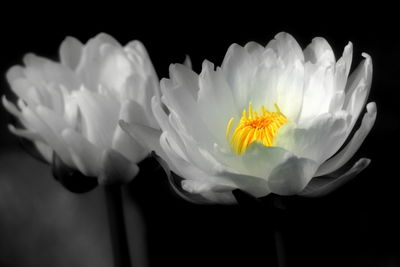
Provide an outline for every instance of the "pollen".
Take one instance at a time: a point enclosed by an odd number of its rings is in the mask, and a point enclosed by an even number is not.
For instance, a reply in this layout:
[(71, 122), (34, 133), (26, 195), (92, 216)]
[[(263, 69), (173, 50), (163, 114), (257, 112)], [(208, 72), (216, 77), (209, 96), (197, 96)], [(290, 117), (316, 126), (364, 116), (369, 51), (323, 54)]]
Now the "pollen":
[(285, 124), (288, 120), (284, 114), (280, 110), (277, 104), (274, 104), (276, 111), (272, 112), (268, 110), (263, 106), (261, 106), (261, 112), (253, 111), (252, 103), (250, 101), (248, 110), (244, 109), (241, 118), (232, 135), (231, 134), (231, 129), (234, 119), (233, 117), (228, 122), (226, 130), (226, 137), (230, 143), (234, 152), (239, 155), (244, 154), (249, 146), (254, 142), (259, 142), (266, 146), (272, 146), (276, 135), (281, 126)]

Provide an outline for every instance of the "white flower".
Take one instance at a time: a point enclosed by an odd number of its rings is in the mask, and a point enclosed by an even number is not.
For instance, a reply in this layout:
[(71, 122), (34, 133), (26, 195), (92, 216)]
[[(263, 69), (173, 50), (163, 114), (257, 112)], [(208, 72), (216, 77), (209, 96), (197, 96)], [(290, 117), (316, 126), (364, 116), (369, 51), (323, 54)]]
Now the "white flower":
[(3, 104), (10, 113), (17, 117), (23, 126), (22, 130), (10, 125), (9, 128), (14, 134), (31, 139), (47, 161), (51, 162), (53, 151), (69, 166), (77, 169), (87, 176), (98, 177), (100, 182), (106, 183), (113, 179), (126, 181), (134, 177), (138, 170), (137, 163), (148, 155), (148, 151), (136, 141), (129, 137), (117, 124), (120, 119), (152, 127), (158, 127), (151, 111), (151, 98), (155, 95), (159, 95), (159, 82), (149, 57), (143, 45), (138, 41), (133, 41), (122, 47), (111, 35), (99, 34), (84, 45), (73, 37), (67, 37), (62, 43), (59, 51), (60, 63), (28, 53), (23, 60), (25, 66), (14, 66), (7, 73), (8, 82), (19, 98), (16, 106), (3, 97)]
[[(360, 127), (353, 137), (349, 136), (364, 106), (370, 89), (372, 74), (372, 64), (370, 56), (363, 54), (365, 59), (348, 78), (352, 57), (352, 43), (346, 45), (342, 57), (337, 62), (330, 46), (324, 38), (317, 38), (303, 51), (293, 37), (286, 33), (280, 33), (265, 47), (253, 42), (248, 43), (244, 47), (234, 44), (228, 50), (221, 67), (214, 68), (212, 63), (204, 61), (200, 75), (183, 65), (177, 64), (170, 66), (170, 79), (161, 80), (162, 97), (153, 97), (152, 102), (153, 112), (163, 132), (147, 127), (135, 127), (121, 122), (124, 129), (145, 142), (167, 162), (172, 171), (184, 178), (182, 188), (210, 202), (234, 203), (233, 190), (238, 188), (256, 197), (261, 197), (273, 193), (284, 195), (300, 194), (308, 196), (315, 196), (325, 194), (355, 175), (368, 165), (369, 159), (361, 159), (347, 172), (336, 179), (322, 178), (312, 178), (332, 173), (345, 164), (355, 153), (372, 127), (376, 117), (376, 103), (369, 103)], [(349, 142), (338, 152), (348, 138)], [(159, 142), (155, 142), (150, 138), (159, 138)]]

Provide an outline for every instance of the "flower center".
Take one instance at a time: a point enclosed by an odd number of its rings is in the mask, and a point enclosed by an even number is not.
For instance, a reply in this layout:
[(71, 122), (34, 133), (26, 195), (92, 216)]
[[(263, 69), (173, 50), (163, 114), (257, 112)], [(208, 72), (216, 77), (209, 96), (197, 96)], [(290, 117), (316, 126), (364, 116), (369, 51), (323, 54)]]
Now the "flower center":
[(288, 120), (284, 114), (280, 110), (277, 104), (274, 105), (276, 110), (274, 113), (261, 106), (260, 116), (257, 111), (253, 111), (251, 101), (249, 104), (248, 111), (244, 109), (239, 123), (230, 138), (231, 128), (234, 118), (230, 119), (227, 125), (226, 132), (226, 139), (230, 139), (230, 143), (235, 153), (239, 155), (244, 154), (246, 150), (252, 143), (257, 141), (266, 146), (272, 146), (274, 141), (275, 136), (281, 126), (285, 124)]

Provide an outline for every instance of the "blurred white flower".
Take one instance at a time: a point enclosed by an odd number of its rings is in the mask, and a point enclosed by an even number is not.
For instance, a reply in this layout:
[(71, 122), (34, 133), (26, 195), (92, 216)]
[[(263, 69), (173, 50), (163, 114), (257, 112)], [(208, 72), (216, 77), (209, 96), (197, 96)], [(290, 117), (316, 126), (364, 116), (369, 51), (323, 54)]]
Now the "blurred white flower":
[[(369, 103), (360, 127), (353, 136), (349, 136), (366, 102), (372, 79), (372, 64), (370, 56), (363, 54), (365, 59), (349, 77), (352, 54), (352, 43), (346, 46), (341, 58), (337, 61), (331, 48), (324, 38), (315, 38), (303, 52), (294, 38), (286, 33), (280, 33), (265, 47), (253, 42), (248, 43), (244, 47), (234, 44), (228, 50), (221, 67), (214, 68), (212, 63), (204, 61), (200, 75), (183, 65), (177, 64), (170, 66), (170, 79), (161, 80), (162, 97), (153, 97), (152, 102), (153, 112), (162, 130), (134, 126), (121, 122), (121, 126), (133, 136), (145, 142), (167, 162), (172, 171), (184, 178), (182, 188), (194, 195), (201, 196), (204, 201), (228, 203), (235, 202), (232, 191), (238, 188), (256, 197), (265, 196), (272, 192), (281, 195), (299, 194), (309, 196), (315, 196), (327, 193), (355, 175), (368, 165), (369, 159), (362, 159), (342, 175), (331, 178), (319, 178), (340, 168), (353, 156), (374, 124), (376, 113), (375, 103)], [(347, 139), (348, 143), (340, 150)]]
[(7, 110), (19, 119), (24, 128), (18, 129), (10, 124), (9, 129), (15, 134), (32, 140), (45, 159), (51, 163), (53, 150), (67, 166), (77, 169), (85, 175), (98, 177), (100, 183), (107, 183), (114, 179), (126, 181), (134, 177), (138, 171), (137, 163), (146, 157), (149, 151), (127, 135), (118, 125), (119, 119), (156, 128), (157, 124), (151, 112), (151, 98), (155, 95), (159, 95), (159, 82), (147, 52), (139, 41), (133, 41), (122, 47), (111, 35), (99, 34), (84, 45), (74, 37), (67, 37), (62, 43), (59, 50), (60, 63), (28, 53), (23, 60), (25, 66), (14, 66), (7, 72), (7, 78), (12, 89), (19, 98), (16, 106), (3, 96), (3, 104)]

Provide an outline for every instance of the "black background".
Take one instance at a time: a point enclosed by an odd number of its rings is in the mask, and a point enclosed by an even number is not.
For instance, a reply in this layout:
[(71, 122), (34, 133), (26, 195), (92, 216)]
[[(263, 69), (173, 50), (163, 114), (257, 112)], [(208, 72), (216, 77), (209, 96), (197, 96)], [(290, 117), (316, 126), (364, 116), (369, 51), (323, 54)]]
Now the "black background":
[[(66, 35), (74, 36), (84, 42), (100, 32), (109, 33), (123, 44), (133, 39), (140, 39), (146, 46), (160, 79), (168, 76), (168, 64), (183, 61), (186, 54), (190, 55), (194, 68), (198, 73), (205, 58), (219, 66), (229, 45), (235, 42), (242, 45), (249, 41), (256, 41), (264, 45), (280, 31), (290, 32), (304, 49), (314, 36), (324, 36), (331, 45), (338, 59), (348, 41), (352, 41), (354, 46), (353, 67), (360, 62), (362, 51), (371, 54), (374, 66), (373, 82), (369, 100), (377, 102), (378, 114), (375, 126), (356, 156), (372, 158), (371, 165), (355, 179), (325, 198), (313, 199), (291, 198), (284, 200), (287, 205), (286, 213), (278, 215), (285, 242), (287, 266), (400, 266), (399, 193), (399, 180), (397, 172), (399, 149), (399, 132), (398, 105), (400, 85), (400, 44), (398, 20), (389, 7), (383, 10), (377, 8), (350, 10), (345, 5), (327, 6), (317, 12), (307, 9), (287, 11), (286, 7), (259, 6), (255, 5), (234, 13), (227, 10), (215, 10), (213, 5), (204, 5), (200, 16), (192, 14), (199, 7), (194, 5), (183, 11), (172, 13), (160, 7), (149, 8), (118, 6), (102, 12), (91, 10), (76, 12), (79, 8), (60, 14), (64, 7), (61, 3), (50, 12), (30, 12), (25, 10), (24, 14), (9, 9), (11, 16), (3, 16), (1, 23), (1, 92), (13, 98), (3, 75), (10, 66), (21, 63), (22, 56), (29, 51), (56, 60), (59, 45)], [(84, 196), (67, 193), (52, 179), (46, 166), (33, 160), (22, 151), (15, 137), (8, 133), (5, 125), (10, 118), (2, 108), (0, 115), (0, 161), (0, 266), (110, 266), (110, 259), (102, 196), (99, 188)], [(141, 226), (130, 225), (135, 245), (134, 257), (138, 258), (136, 266), (259, 266), (273, 266), (274, 256), (271, 233), (274, 229), (272, 222), (277, 215), (267, 208), (260, 210), (242, 207), (200, 206), (187, 203), (173, 195), (161, 170), (155, 171), (146, 170), (134, 180), (127, 191), (135, 205)], [(46, 211), (50, 202), (61, 196), (67, 199), (59, 208), (56, 204)], [(43, 217), (64, 216), (71, 212), (68, 223), (59, 219), (43, 221)], [(73, 203), (74, 213), (66, 203)], [(3, 15), (7, 15), (8, 9), (2, 9)], [(78, 246), (80, 251), (67, 248)], [(68, 239), (69, 235), (82, 238)]]

